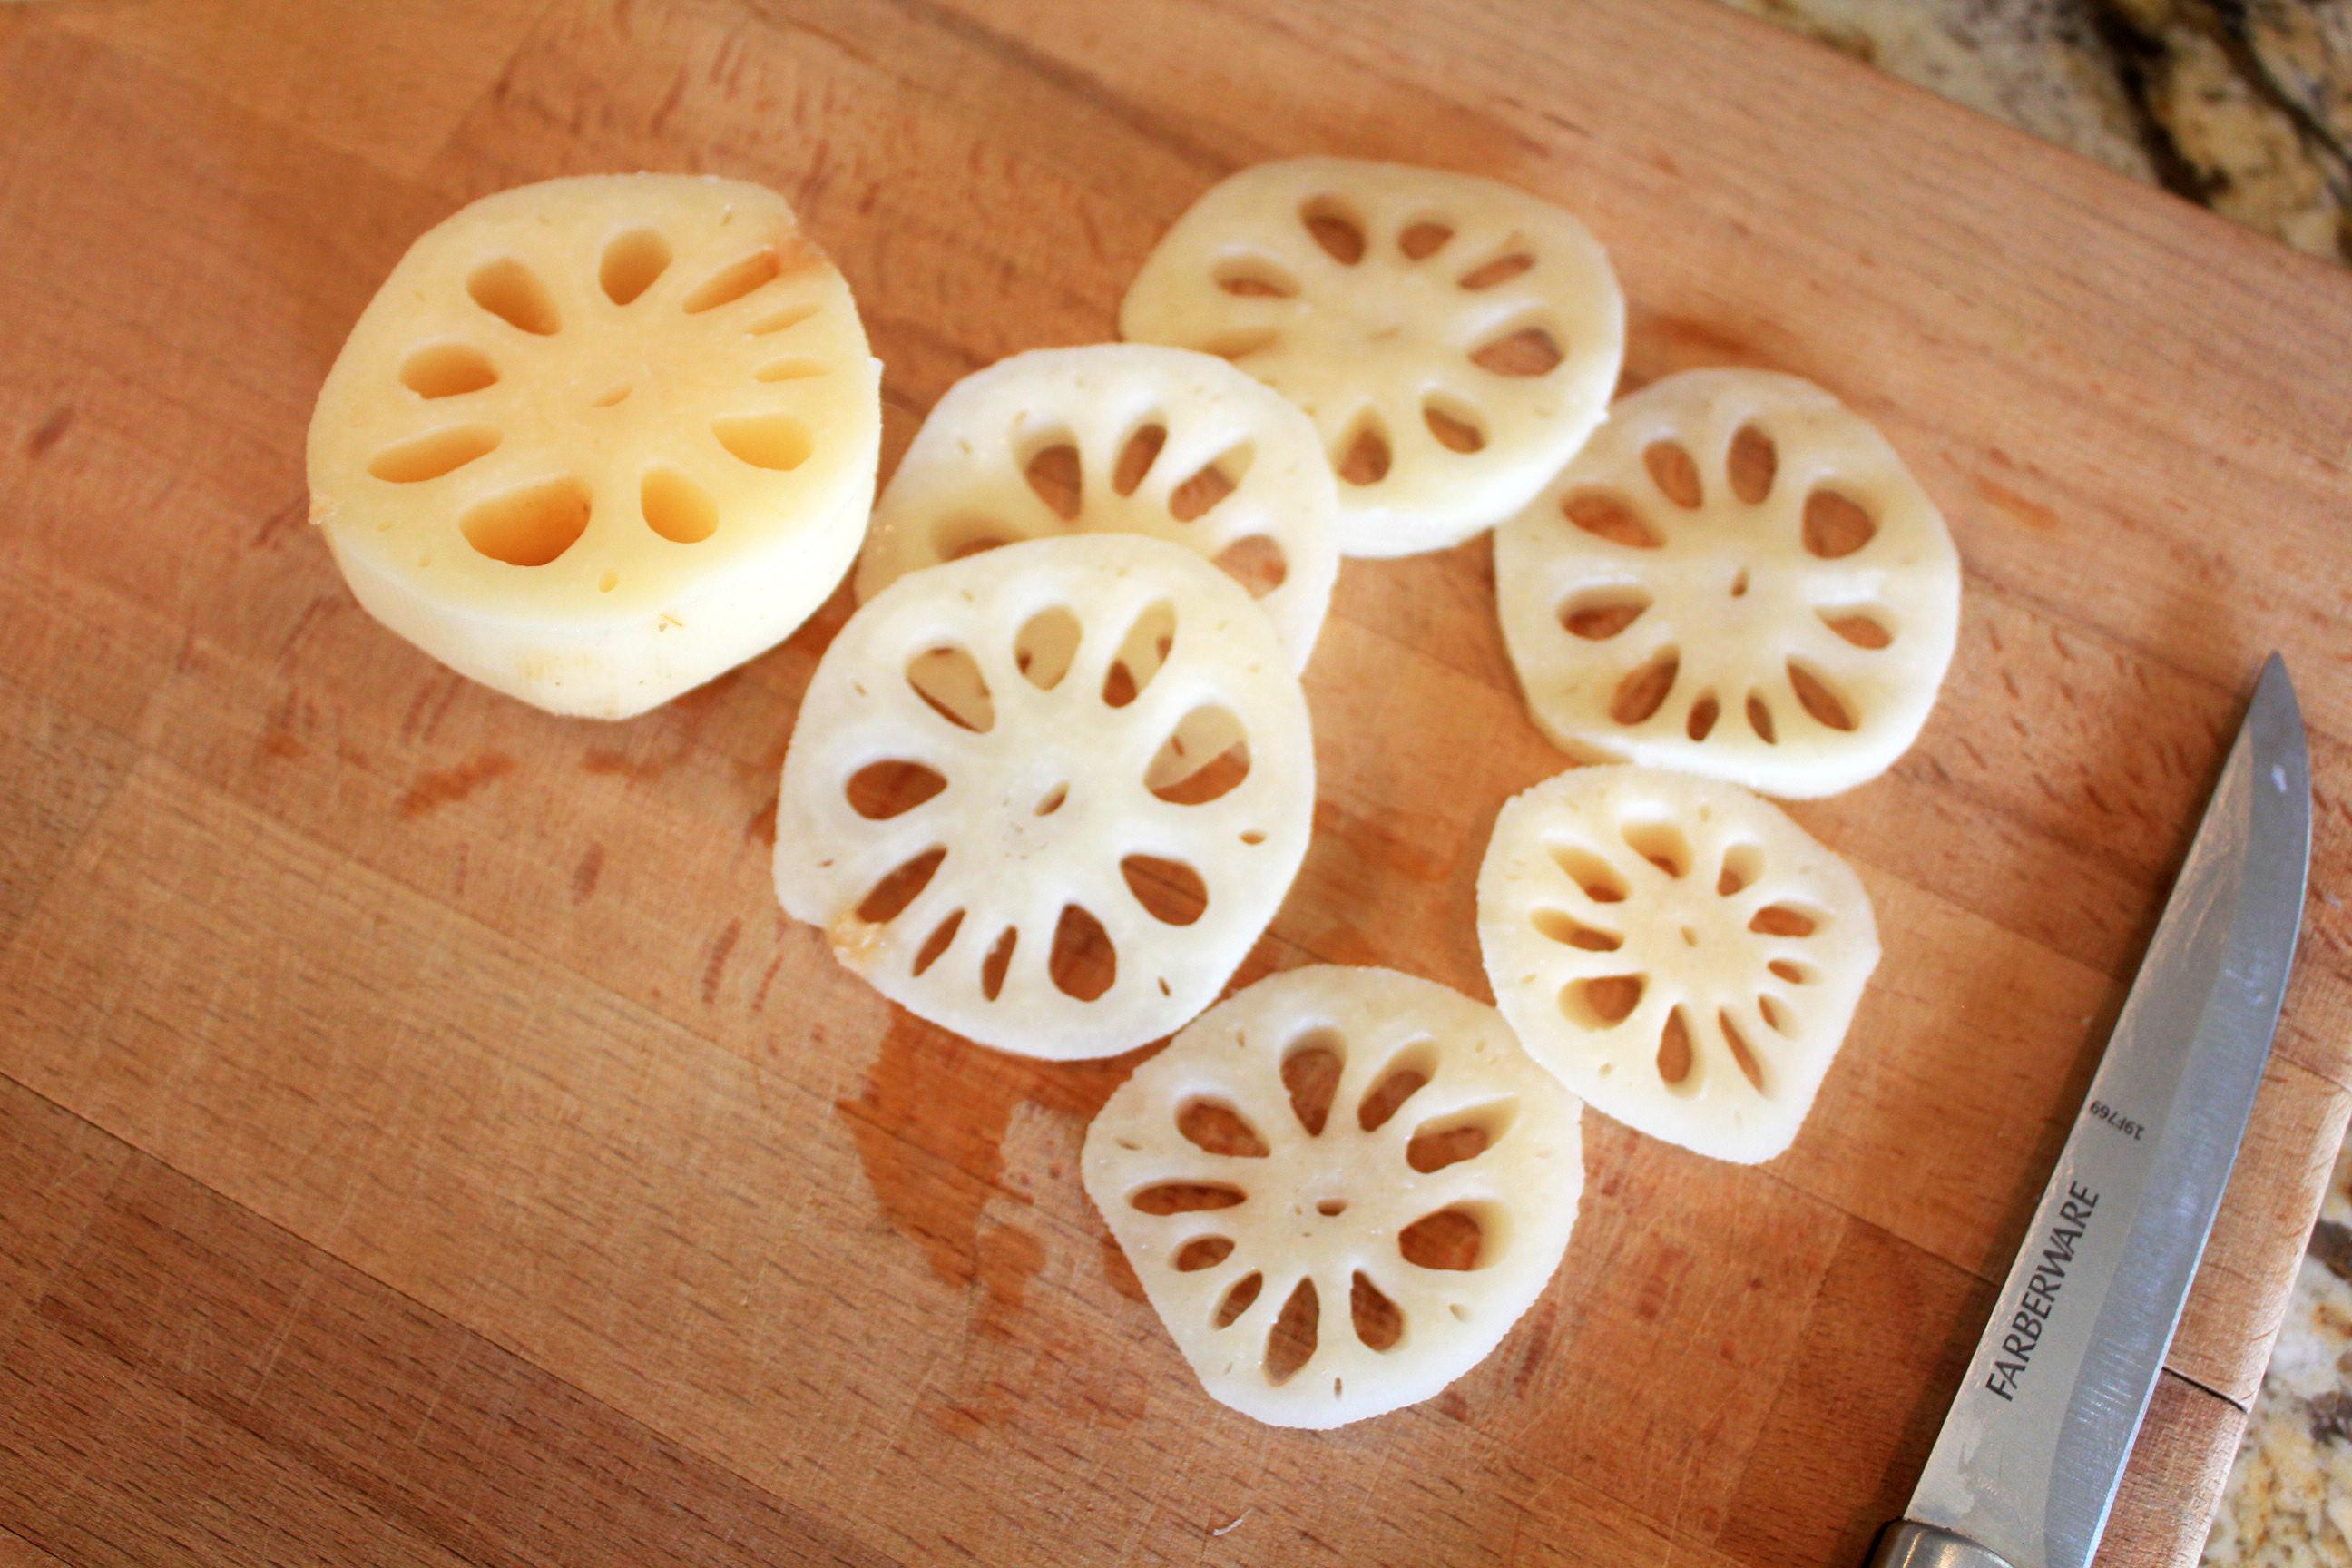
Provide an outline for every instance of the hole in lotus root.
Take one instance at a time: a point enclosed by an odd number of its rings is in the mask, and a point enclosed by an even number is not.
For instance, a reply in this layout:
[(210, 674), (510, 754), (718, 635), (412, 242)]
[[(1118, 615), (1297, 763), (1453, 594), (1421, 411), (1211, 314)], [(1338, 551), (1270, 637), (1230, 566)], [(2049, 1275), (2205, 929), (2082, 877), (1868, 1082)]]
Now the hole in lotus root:
[(1808, 495), (1803, 510), (1802, 533), (1804, 547), (1814, 556), (1833, 560), (1849, 555), (1866, 546), (1876, 532), (1876, 525), (1868, 512), (1849, 498), (1832, 489), (1820, 488)]
[(1725, 852), (1717, 886), (1717, 894), (1727, 898), (1754, 884), (1762, 872), (1763, 856), (1760, 846), (1753, 843), (1741, 843), (1730, 847)]
[(1210, 511), (1235, 490), (1254, 458), (1254, 448), (1245, 445), (1225, 452), (1176, 486), (1170, 493), (1168, 504), (1171, 516), (1180, 523), (1191, 523)]
[(1234, 258), (1218, 263), (1212, 275), (1220, 289), (1229, 295), (1246, 298), (1292, 298), (1299, 291), (1294, 277), (1270, 261), (1260, 258)]
[(1360, 1130), (1370, 1132), (1386, 1124), (1412, 1096), (1428, 1084), (1437, 1068), (1435, 1047), (1428, 1041), (1418, 1041), (1402, 1050), (1393, 1057), (1359, 1104), (1357, 1114)]
[(1657, 712), (1670, 694), (1679, 671), (1678, 650), (1667, 647), (1628, 674), (1617, 685), (1609, 710), (1611, 718), (1621, 725), (1632, 726), (1644, 721)]
[(1213, 563), (1241, 584), (1254, 597), (1263, 597), (1279, 588), (1287, 578), (1287, 560), (1279, 543), (1265, 534), (1251, 534), (1228, 544), (1213, 559)]
[(1486, 1250), (1486, 1226), (1479, 1214), (1468, 1208), (1457, 1206), (1437, 1211), (1407, 1226), (1399, 1235), (1399, 1253), (1408, 1264), (1425, 1269), (1461, 1271), (1478, 1268)]
[(1653, 480), (1662, 493), (1675, 504), (1686, 509), (1696, 509), (1703, 503), (1703, 487), (1697, 465), (1686, 448), (1673, 441), (1662, 441), (1652, 444), (1643, 453), (1643, 462)]
[(1171, 926), (1188, 926), (1199, 921), (1209, 899), (1206, 885), (1199, 871), (1185, 863), (1141, 854), (1132, 854), (1120, 860), (1121, 874), (1136, 900), (1150, 917)]
[(1331, 258), (1346, 267), (1360, 263), (1368, 245), (1362, 225), (1334, 198), (1318, 197), (1305, 204), (1300, 210), (1300, 220), (1317, 245)]
[(1612, 903), (1623, 900), (1628, 895), (1629, 888), (1622, 874), (1603, 858), (1590, 850), (1576, 846), (1552, 846), (1550, 851), (1554, 862), (1584, 893), (1587, 898), (1597, 903)]
[(1424, 422), (1433, 438), (1443, 447), (1456, 453), (1468, 454), (1481, 450), (1486, 444), (1486, 434), (1466, 405), (1452, 402), (1433, 395), (1424, 400), (1423, 409)]
[(1817, 613), (1826, 626), (1834, 634), (1853, 646), (1868, 650), (1882, 649), (1891, 645), (1894, 634), (1875, 616), (1857, 612), (1838, 613), (1823, 610)]
[(1080, 455), (1075, 444), (1064, 439), (1038, 449), (1024, 465), (1024, 474), (1030, 488), (1055, 516), (1066, 522), (1076, 520), (1080, 510), (1083, 485)]
[(853, 809), (867, 820), (886, 820), (898, 816), (939, 795), (948, 784), (944, 776), (922, 763), (900, 760), (887, 760), (868, 764), (852, 774), (845, 786), (845, 795)]
[(503, 257), (479, 265), (467, 278), (467, 292), (478, 306), (518, 330), (537, 336), (552, 335), (560, 330), (561, 319), (553, 299), (537, 274), (519, 260)]
[(1765, 1077), (1763, 1068), (1746, 1038), (1739, 1031), (1727, 1011), (1718, 1011), (1717, 1023), (1726, 1044), (1743, 1075), (1754, 1089), (1761, 1092), (1765, 1088)]
[(1550, 331), (1539, 326), (1527, 326), (1484, 345), (1470, 355), (1471, 363), (1494, 374), (1517, 378), (1529, 378), (1548, 374), (1564, 362), (1564, 350)]
[(1622, 831), (1627, 846), (1655, 868), (1677, 879), (1687, 874), (1696, 858), (1688, 839), (1680, 828), (1670, 821), (1628, 822)]
[(1264, 1158), (1270, 1149), (1253, 1125), (1229, 1104), (1197, 1098), (1185, 1103), (1175, 1119), (1178, 1131), (1186, 1140), (1208, 1153), (1228, 1157)]
[(1149, 474), (1165, 445), (1167, 435), (1166, 426), (1155, 420), (1138, 428), (1122, 446), (1113, 468), (1111, 485), (1113, 492), (1122, 497), (1131, 496)]
[(415, 350), (404, 360), (398, 375), (403, 384), (422, 398), (429, 400), (462, 395), (484, 389), (499, 381), (497, 370), (485, 353), (463, 343), (440, 343)]
[(430, 432), (381, 450), (370, 462), (368, 470), (374, 478), (394, 483), (419, 483), (439, 478), (482, 457), (497, 447), (502, 439), (499, 431), (482, 426), (459, 426)]
[(967, 650), (953, 646), (929, 648), (908, 662), (905, 677), (919, 697), (941, 718), (960, 728), (975, 732), (985, 732), (992, 727), (994, 713), (992, 698), (976, 660)]
[(1811, 936), (1819, 928), (1817, 920), (1803, 910), (1783, 904), (1773, 904), (1758, 910), (1748, 923), (1748, 930), (1758, 934), (1800, 939)]
[(1374, 1352), (1387, 1352), (1401, 1341), (1403, 1335), (1403, 1317), (1398, 1306), (1376, 1287), (1360, 1269), (1353, 1274), (1350, 1291), (1350, 1314), (1353, 1330), (1360, 1342)]
[(746, 256), (719, 270), (694, 289), (681, 303), (685, 313), (697, 314), (714, 310), (749, 296), (781, 275), (782, 268), (782, 258), (772, 246)]
[(1478, 291), (1495, 287), (1529, 270), (1535, 264), (1534, 255), (1523, 250), (1512, 250), (1472, 268), (1458, 279), (1458, 286), (1465, 290)]
[(1083, 635), (1081, 625), (1073, 612), (1060, 605), (1038, 612), (1024, 624), (1014, 637), (1014, 662), (1017, 670), (1038, 690), (1054, 690), (1068, 672)]
[(1339, 1036), (1328, 1028), (1307, 1032), (1292, 1042), (1284, 1056), (1279, 1072), (1299, 1125), (1311, 1136), (1319, 1136), (1326, 1124), (1344, 1065), (1344, 1047)]
[(1571, 597), (1562, 605), (1559, 616), (1563, 626), (1572, 635), (1589, 641), (1605, 641), (1622, 633), (1651, 607), (1653, 601), (1647, 594), (1639, 588), (1613, 586), (1586, 590)]
[(1844, 700), (1820, 678), (1801, 665), (1792, 660), (1786, 666), (1790, 686), (1803, 709), (1815, 721), (1829, 729), (1850, 732), (1857, 727), (1857, 721)]
[(932, 879), (946, 857), (944, 847), (929, 848), (886, 874), (865, 896), (856, 910), (856, 918), (869, 925), (881, 925), (894, 920), (908, 907)]
[(1001, 994), (1018, 941), (1018, 929), (1007, 925), (1000, 933), (983, 960), (981, 972), (982, 992), (987, 1000), (995, 1001)]
[(587, 486), (569, 477), (518, 489), (478, 503), (460, 517), (460, 530), (469, 543), (484, 555), (518, 566), (540, 566), (554, 562), (583, 536), (591, 519), (592, 500)]
[(1444, 224), (1425, 220), (1409, 225), (1401, 231), (1398, 237), (1398, 249), (1409, 259), (1417, 261), (1425, 259), (1438, 251), (1454, 237), (1454, 230)]
[(1194, 1237), (1179, 1248), (1172, 1260), (1172, 1268), (1182, 1272), (1195, 1272), (1215, 1267), (1233, 1253), (1235, 1243), (1230, 1238), (1219, 1236)]
[(627, 306), (644, 294), (670, 265), (673, 252), (667, 241), (658, 232), (640, 227), (616, 237), (605, 246), (599, 268), (599, 282), (608, 299), (617, 306)]
[(1591, 926), (1562, 910), (1544, 909), (1535, 911), (1531, 922), (1535, 930), (1547, 939), (1586, 952), (1604, 952), (1616, 951), (1622, 946), (1623, 936)]
[(1117, 949), (1097, 918), (1080, 905), (1066, 904), (1060, 913), (1048, 959), (1048, 974), (1056, 989), (1076, 1000), (1089, 1002), (1100, 998), (1117, 983)]
[(1733, 437), (1727, 456), (1727, 479), (1733, 492), (1741, 501), (1751, 506), (1762, 503), (1769, 496), (1777, 475), (1778, 452), (1770, 437), (1752, 425), (1743, 426)]
[(1645, 977), (1639, 973), (1578, 979), (1565, 988), (1560, 998), (1563, 1014), (1570, 1021), (1587, 1028), (1610, 1028), (1626, 1020), (1639, 1005), (1645, 989)]
[(1696, 1059), (1689, 1031), (1681, 1008), (1677, 1007), (1670, 1012), (1663, 1026), (1656, 1064), (1660, 1079), (1671, 1088), (1684, 1085), (1691, 1078)]
[(1270, 1384), (1284, 1384), (1312, 1359), (1317, 1349), (1320, 1308), (1317, 1289), (1311, 1279), (1302, 1279), (1284, 1305), (1269, 1332), (1264, 1367)]
[(1479, 1156), (1499, 1141), (1507, 1131), (1517, 1112), (1516, 1102), (1507, 1100), (1460, 1111), (1417, 1127), (1406, 1149), (1406, 1163), (1414, 1171), (1425, 1175)]
[(1769, 744), (1777, 742), (1776, 726), (1769, 705), (1760, 694), (1751, 692), (1747, 700), (1745, 711), (1750, 728), (1759, 740)]
[(951, 912), (939, 923), (926, 939), (911, 965), (911, 973), (918, 977), (928, 972), (944, 954), (954, 940), (964, 917), (964, 911), (960, 909)]
[(1253, 1271), (1233, 1284), (1221, 1300), (1213, 1319), (1213, 1325), (1220, 1329), (1227, 1327), (1239, 1319), (1255, 1300), (1263, 1288), (1263, 1275)]
[(1702, 694), (1693, 704), (1685, 720), (1685, 733), (1692, 742), (1702, 742), (1712, 732), (1720, 716), (1720, 705), (1712, 691)]
[(1621, 497), (1606, 491), (1581, 490), (1570, 493), (1561, 503), (1562, 514), (1570, 524), (1589, 534), (1616, 544), (1637, 549), (1655, 549), (1663, 546), (1663, 536)]
[(1367, 415), (1352, 431), (1334, 462), (1335, 473), (1344, 482), (1360, 488), (1375, 484), (1385, 479), (1392, 464), (1392, 452), (1382, 426), (1376, 416)]
[(1225, 1184), (1163, 1183), (1137, 1191), (1129, 1199), (1130, 1205), (1139, 1212), (1156, 1216), (1218, 1210), (1235, 1206), (1246, 1200), (1242, 1189)]

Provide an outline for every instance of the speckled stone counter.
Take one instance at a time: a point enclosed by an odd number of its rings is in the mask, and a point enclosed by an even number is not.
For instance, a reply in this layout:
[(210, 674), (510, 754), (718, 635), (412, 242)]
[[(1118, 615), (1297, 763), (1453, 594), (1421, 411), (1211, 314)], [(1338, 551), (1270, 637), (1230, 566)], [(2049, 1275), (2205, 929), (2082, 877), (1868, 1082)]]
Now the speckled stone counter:
[[(2352, 262), (2352, 0), (1727, 0), (1940, 93), (2068, 146), (2125, 174), (2161, 184), (2309, 253)], [(2335, 1169), (2331, 1189), (2204, 1552), (2204, 1568), (2352, 1568), (2352, 1149)]]
[(2156, 182), (2313, 254), (2352, 261), (2352, 0), (1728, 0), (1739, 8), (1789, 26), (1911, 80), (2064, 144), (2131, 176)]
[(2210, 1568), (2296, 1568), (2352, 1563), (2352, 1149), (2338, 1158), (2326, 1203), (2228, 1484), (2202, 1562)]

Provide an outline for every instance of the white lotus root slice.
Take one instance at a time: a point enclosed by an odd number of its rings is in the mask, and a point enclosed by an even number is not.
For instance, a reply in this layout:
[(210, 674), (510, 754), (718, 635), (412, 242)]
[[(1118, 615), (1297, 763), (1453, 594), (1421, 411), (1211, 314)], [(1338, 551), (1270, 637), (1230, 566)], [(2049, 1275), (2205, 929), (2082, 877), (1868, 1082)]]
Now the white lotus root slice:
[[(786, 911), (824, 927), (838, 958), (908, 1010), (986, 1046), (1049, 1059), (1113, 1055), (1165, 1035), (1205, 1008), (1272, 919), (1304, 857), (1315, 799), (1312, 745), (1304, 695), (1270, 624), (1244, 589), (1185, 548), (1135, 534), (1087, 534), (1014, 544), (905, 577), (859, 609), (828, 649), (804, 698), (782, 772), (775, 879)], [(1181, 732), (1231, 738), (1221, 756), (1178, 770), (1164, 762)], [(980, 697), (954, 708), (927, 697), (919, 682), (940, 668), (956, 672), (943, 686)]]
[(492, 195), (463, 209), (415, 241), (361, 316), (321, 389), (310, 426), (308, 461), (312, 515), (360, 604), (385, 626), (467, 677), (558, 713), (619, 719), (646, 710), (764, 650), (793, 632), (836, 585), (855, 556), (872, 497), (880, 434), (878, 375), (846, 284), (774, 192), (733, 180), (636, 174), (560, 179)]
[(1787, 1150), (1807, 1115), (1881, 953), (1871, 904), (1855, 873), (1768, 801), (1727, 784), (1626, 765), (1571, 770), (1517, 796), (1500, 811), (1477, 883), (1478, 928), (1484, 958), (1498, 1006), (1529, 1052), (1594, 1108), (1646, 1134), (1729, 1162), (1758, 1163)]
[(1083, 531), (1138, 532), (1180, 543), (1217, 563), (1257, 595), (1297, 668), (1307, 664), (1328, 606), (1337, 569), (1335, 485), (1311, 425), (1293, 405), (1219, 359), (1160, 346), (1113, 344), (1031, 352), (1004, 360), (959, 382), (934, 406), (882, 495), (855, 581), (862, 600), (911, 572), (1004, 542)]
[(1624, 305), (1604, 250), (1572, 216), (1517, 188), (1475, 176), (1356, 160), (1314, 156), (1255, 166), (1215, 185), (1181, 216), (1146, 261), (1121, 305), (1121, 336), (1215, 353), (1282, 393), (1310, 415), (1340, 481), (1340, 552), (1352, 556), (1395, 556), (1450, 546), (1516, 512), (1575, 453), (1601, 417), (1622, 361)]
[(1086, 1136), (1082, 1180), (1181, 1352), (1213, 1398), (1272, 1425), (1325, 1429), (1427, 1399), (1478, 1364), (1540, 1294), (1561, 1259), (1576, 1218), (1583, 1179), (1578, 1102), (1526, 1055), (1495, 1011), (1429, 981), (1379, 969), (1320, 966), (1285, 972), (1244, 990), (1197, 1019), (1113, 1094)]
[(1918, 736), (1955, 648), (1959, 595), (1959, 563), (1941, 515), (1879, 432), (1819, 388), (1794, 376), (1714, 369), (1674, 375), (1619, 402), (1582, 454), (1539, 499), (1496, 533), (1496, 570), (1501, 626), (1534, 721), (1553, 742), (1574, 755), (1636, 762), (1728, 779), (1778, 796), (1811, 798), (1845, 789), (1885, 772)]

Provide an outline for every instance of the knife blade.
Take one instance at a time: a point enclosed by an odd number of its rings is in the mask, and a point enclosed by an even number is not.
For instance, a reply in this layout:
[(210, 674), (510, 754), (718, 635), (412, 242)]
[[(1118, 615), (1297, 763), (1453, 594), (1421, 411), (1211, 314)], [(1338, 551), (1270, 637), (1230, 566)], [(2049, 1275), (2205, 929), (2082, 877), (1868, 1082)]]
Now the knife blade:
[(2248, 1122), (2277, 1022), (2301, 919), (2310, 842), (2308, 761), (2299, 707), (2283, 661), (2271, 655), (2086, 1096), (1905, 1514), (1879, 1535), (1872, 1568), (2086, 1568), (2095, 1552)]

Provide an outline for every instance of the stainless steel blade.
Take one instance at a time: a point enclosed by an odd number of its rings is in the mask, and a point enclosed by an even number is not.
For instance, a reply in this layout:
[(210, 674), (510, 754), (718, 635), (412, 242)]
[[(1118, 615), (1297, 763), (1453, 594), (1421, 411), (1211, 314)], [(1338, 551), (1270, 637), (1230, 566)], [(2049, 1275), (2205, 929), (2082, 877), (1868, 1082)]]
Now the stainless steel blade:
[(2300, 711), (2282, 660), (2270, 658), (2095, 1076), (1914, 1495), (1907, 1517), (1990, 1550), (2015, 1568), (2086, 1568), (2095, 1550), (2252, 1111), (2283, 999), (2303, 906), (2310, 835), (2308, 764)]

